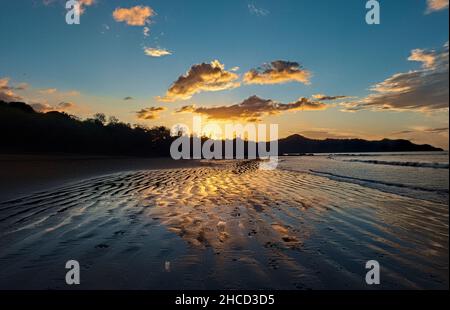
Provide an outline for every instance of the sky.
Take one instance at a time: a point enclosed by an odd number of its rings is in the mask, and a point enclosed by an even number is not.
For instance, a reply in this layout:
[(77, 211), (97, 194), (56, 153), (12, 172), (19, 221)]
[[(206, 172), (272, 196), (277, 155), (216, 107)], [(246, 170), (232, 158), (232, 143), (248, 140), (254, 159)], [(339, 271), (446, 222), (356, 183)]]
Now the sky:
[(65, 0), (0, 0), (0, 101), (25, 101), (39, 111), (59, 110), (83, 118), (99, 113), (118, 117), (121, 121), (149, 126), (171, 126), (177, 123), (191, 124), (193, 115), (201, 116), (205, 123), (254, 123), (279, 124), (279, 137), (296, 133), (315, 138), (409, 139), (417, 143), (428, 143), (448, 149), (449, 106), (448, 97), (448, 0), (380, 0), (380, 25), (366, 24), (366, 0), (254, 0), (135, 0), (81, 0), (80, 25), (67, 25)]

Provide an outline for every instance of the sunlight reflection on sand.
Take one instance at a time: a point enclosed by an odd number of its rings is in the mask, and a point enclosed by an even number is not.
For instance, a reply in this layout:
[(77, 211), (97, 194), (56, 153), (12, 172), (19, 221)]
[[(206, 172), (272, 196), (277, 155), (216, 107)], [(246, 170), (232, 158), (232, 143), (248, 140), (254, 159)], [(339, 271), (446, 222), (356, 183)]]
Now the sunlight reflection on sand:
[(114, 174), (70, 185), (63, 188), (0, 204), (0, 228), (2, 243), (0, 254), (0, 287), (64, 288), (59, 279), (60, 267), (68, 258), (79, 258), (84, 272), (82, 288), (190, 288), (277, 288), (281, 289), (330, 288), (367, 288), (364, 283), (364, 265), (367, 260), (376, 259), (382, 264), (384, 288), (445, 288), (448, 284), (448, 206), (390, 194), (348, 183), (338, 182), (309, 174), (279, 170), (265, 171), (258, 169), (258, 162), (204, 162), (204, 167)]

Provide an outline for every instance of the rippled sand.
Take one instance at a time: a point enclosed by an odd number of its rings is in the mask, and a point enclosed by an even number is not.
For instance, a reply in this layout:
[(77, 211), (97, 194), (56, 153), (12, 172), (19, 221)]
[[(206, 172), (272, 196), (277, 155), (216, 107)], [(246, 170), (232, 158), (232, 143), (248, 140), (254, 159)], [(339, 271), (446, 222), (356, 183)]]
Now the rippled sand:
[(408, 198), (304, 173), (277, 170), (259, 171), (257, 162), (226, 162), (197, 168), (120, 173), (72, 184), (59, 189), (0, 204), (0, 289), (65, 289), (65, 262), (73, 258), (81, 263), (81, 289), (261, 289), (265, 288), (288, 289), (374, 289), (365, 284), (365, 261), (378, 260), (381, 266), (381, 289), (401, 288), (414, 289), (419, 288), (448, 289), (448, 205)]

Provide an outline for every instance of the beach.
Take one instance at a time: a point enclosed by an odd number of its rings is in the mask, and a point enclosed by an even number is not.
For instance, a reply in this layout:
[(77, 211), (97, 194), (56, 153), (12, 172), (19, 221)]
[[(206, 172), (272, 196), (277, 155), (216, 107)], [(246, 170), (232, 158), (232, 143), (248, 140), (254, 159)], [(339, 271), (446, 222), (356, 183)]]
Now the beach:
[[(65, 281), (65, 262), (76, 259), (81, 265), (81, 284), (70, 289), (424, 289), (448, 289), (448, 204), (419, 199), (309, 173), (280, 168), (272, 171), (260, 170), (258, 161), (236, 161), (173, 163), (168, 160), (156, 160), (146, 168), (129, 165), (130, 159), (113, 170), (90, 170), (96, 177), (81, 175), (79, 180), (68, 180), (62, 185), (0, 202), (0, 289), (69, 289)], [(381, 267), (381, 286), (368, 286), (365, 281), (365, 263), (370, 260), (377, 260)]]
[(93, 177), (111, 174), (117, 172), (133, 171), (145, 169), (157, 169), (178, 168), (198, 166), (198, 164), (195, 160), (185, 161), (176, 161), (169, 158), (150, 158), (138, 157), (86, 155), (64, 154), (0, 154), (0, 202), (10, 199), (32, 194), (44, 190), (48, 190), (70, 182), (74, 182)]

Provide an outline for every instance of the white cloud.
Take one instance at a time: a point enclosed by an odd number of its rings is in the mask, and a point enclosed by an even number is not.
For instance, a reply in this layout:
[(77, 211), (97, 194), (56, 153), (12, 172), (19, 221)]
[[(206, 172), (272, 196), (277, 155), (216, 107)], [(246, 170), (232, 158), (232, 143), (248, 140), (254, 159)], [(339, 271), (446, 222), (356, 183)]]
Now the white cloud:
[(146, 37), (150, 36), (150, 28), (148, 27), (144, 27), (143, 30), (143, 35)]
[(262, 16), (266, 16), (270, 14), (270, 11), (266, 9), (257, 7), (253, 4), (249, 4), (248, 7), (249, 12), (253, 15)]
[(147, 56), (156, 57), (160, 57), (165, 56), (172, 55), (172, 52), (168, 51), (167, 49), (159, 48), (152, 48), (146, 47), (145, 49), (144, 47), (144, 52)]

